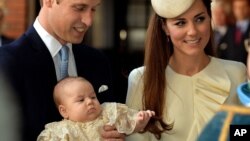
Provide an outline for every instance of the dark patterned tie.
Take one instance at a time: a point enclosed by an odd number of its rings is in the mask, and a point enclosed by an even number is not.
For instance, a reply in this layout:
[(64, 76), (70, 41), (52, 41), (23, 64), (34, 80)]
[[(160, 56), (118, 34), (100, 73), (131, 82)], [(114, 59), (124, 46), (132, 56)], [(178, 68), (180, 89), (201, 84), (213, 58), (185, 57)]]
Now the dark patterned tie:
[(235, 42), (238, 46), (240, 43), (242, 38), (242, 34), (240, 29), (238, 28), (236, 28), (235, 33)]

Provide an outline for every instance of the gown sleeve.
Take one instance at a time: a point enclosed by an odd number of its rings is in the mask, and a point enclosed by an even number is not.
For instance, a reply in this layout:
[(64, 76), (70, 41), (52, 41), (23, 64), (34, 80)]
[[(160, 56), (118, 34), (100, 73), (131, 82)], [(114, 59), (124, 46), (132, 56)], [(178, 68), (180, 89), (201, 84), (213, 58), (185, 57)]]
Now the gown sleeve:
[(103, 103), (102, 105), (104, 110), (103, 112), (104, 116), (106, 116), (107, 117), (109, 122), (107, 123), (110, 125), (115, 125), (116, 128), (119, 133), (131, 134), (134, 130), (136, 126), (136, 116), (138, 112), (138, 111), (133, 109), (127, 108), (129, 107), (124, 104), (118, 103)]

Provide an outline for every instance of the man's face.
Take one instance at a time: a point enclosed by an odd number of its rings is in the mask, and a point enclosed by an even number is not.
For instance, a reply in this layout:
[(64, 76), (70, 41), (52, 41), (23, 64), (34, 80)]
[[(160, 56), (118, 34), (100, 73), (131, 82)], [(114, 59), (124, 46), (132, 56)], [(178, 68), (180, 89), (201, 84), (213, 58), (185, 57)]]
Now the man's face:
[(250, 11), (249, 13), (250, 9), (249, 11), (250, 7), (248, 1), (249, 0), (234, 0), (233, 3), (233, 12), (235, 17), (237, 21), (244, 20), (248, 19), (249, 17)]
[(212, 18), (213, 22), (215, 25), (216, 26), (225, 26), (227, 24), (226, 19), (226, 12), (223, 6), (224, 5), (219, 5), (215, 7), (212, 9)]
[(48, 24), (48, 30), (50, 34), (60, 41), (61, 44), (64, 44), (68, 42), (71, 43), (81, 43), (87, 30), (92, 24), (96, 8), (100, 4), (101, 0), (61, 0), (57, 2), (54, 0), (50, 7), (49, 7), (47, 16)]

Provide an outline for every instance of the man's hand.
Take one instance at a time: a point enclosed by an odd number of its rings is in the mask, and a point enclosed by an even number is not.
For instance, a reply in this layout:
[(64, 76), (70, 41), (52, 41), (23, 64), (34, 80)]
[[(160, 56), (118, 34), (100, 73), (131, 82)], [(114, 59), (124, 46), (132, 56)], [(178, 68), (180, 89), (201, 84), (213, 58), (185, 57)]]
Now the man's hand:
[(103, 137), (104, 141), (125, 141), (125, 134), (120, 133), (116, 130), (115, 126), (112, 126), (106, 125), (102, 128), (104, 129), (101, 131), (101, 136)]

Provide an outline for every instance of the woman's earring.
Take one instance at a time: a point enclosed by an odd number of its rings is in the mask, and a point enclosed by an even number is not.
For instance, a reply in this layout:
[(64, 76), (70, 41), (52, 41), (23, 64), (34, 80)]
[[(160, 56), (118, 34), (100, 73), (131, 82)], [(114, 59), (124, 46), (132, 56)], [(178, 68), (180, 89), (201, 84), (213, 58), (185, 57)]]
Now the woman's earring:
[(167, 42), (170, 43), (170, 38), (171, 37), (167, 36)]

